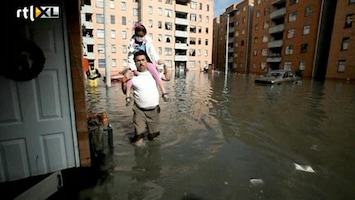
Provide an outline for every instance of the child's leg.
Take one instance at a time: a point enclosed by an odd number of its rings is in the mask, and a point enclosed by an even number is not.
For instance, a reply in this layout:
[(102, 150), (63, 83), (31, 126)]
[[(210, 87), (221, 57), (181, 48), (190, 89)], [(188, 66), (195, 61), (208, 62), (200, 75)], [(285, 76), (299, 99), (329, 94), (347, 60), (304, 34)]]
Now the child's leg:
[(166, 93), (165, 89), (162, 83), (162, 80), (159, 73), (157, 69), (153, 63), (148, 62), (147, 64), (147, 68), (150, 72), (154, 78), (161, 91), (163, 94)]

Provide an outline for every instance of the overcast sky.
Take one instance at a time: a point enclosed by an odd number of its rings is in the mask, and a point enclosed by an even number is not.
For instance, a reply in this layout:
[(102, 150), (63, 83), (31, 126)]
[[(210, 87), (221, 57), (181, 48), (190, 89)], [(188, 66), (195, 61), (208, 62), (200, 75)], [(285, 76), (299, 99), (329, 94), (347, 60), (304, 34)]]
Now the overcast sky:
[(216, 17), (223, 13), (224, 12), (226, 8), (235, 3), (238, 3), (242, 1), (243, 0), (214, 0), (214, 17)]

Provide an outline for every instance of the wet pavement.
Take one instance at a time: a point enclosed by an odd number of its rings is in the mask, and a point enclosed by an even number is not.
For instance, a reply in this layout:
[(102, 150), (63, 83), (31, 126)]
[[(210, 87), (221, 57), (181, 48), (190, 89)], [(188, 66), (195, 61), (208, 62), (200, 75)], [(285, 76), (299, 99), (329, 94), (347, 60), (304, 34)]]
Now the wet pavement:
[(64, 187), (50, 199), (109, 200), (167, 200), (198, 199), (202, 200), (267, 199), (307, 200), (322, 199), (354, 199), (355, 195), (355, 84), (343, 81), (327, 81), (323, 83), (305, 79), (302, 84), (285, 84), (270, 86), (254, 85), (253, 76), (230, 74), (227, 78), (222, 74), (206, 74), (198, 72), (187, 72), (186, 75), (180, 74), (165, 84), (171, 98), (169, 102), (161, 102), (161, 134), (157, 141), (146, 141), (143, 147), (132, 146), (127, 138), (133, 131), (131, 107), (126, 107), (119, 83), (113, 83), (111, 88), (106, 88), (102, 83), (101, 87), (88, 89), (88, 104), (91, 112), (107, 112), (113, 131), (114, 152), (105, 154), (100, 165), (93, 168), (83, 169), (71, 169), (63, 172)]

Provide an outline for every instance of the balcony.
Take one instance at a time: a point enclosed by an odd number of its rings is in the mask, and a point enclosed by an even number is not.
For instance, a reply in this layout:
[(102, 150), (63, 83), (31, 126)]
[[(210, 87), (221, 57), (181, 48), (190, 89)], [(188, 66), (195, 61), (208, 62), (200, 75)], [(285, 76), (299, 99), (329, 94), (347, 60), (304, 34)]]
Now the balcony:
[(286, 14), (286, 8), (282, 8), (280, 9), (279, 9), (271, 13), (270, 16), (271, 19), (275, 19), (284, 17)]
[(84, 54), (84, 58), (86, 58), (90, 60), (95, 60), (95, 54), (92, 52), (88, 52), (86, 56)]
[(83, 21), (83, 25), (84, 25), (86, 29), (94, 29), (94, 26), (92, 22), (87, 21)]
[(270, 28), (269, 29), (269, 34), (280, 33), (278, 32), (283, 32), (285, 28), (285, 25), (284, 24), (280, 24), (275, 26), (274, 26)]
[(281, 4), (286, 2), (286, 0), (276, 0), (271, 3), (274, 5), (276, 5)]
[(81, 12), (82, 13), (93, 13), (93, 9), (91, 5), (84, 5), (83, 7), (82, 5)]
[(185, 43), (175, 43), (175, 49), (180, 49), (187, 50), (188, 48), (187, 44)]
[(276, 40), (268, 43), (268, 48), (273, 48), (282, 47), (283, 45), (283, 40)]
[(186, 31), (181, 31), (177, 30), (176, 32), (175, 30), (175, 37), (180, 37), (187, 38), (188, 36), (188, 32)]
[(189, 8), (188, 9), (187, 5), (177, 4), (175, 6), (175, 11), (186, 13), (186, 12)]
[(94, 44), (94, 40), (93, 37), (88, 36), (84, 36), (83, 39), (83, 43), (86, 44), (92, 44), (93, 45)]
[(175, 18), (175, 24), (184, 25), (188, 26), (189, 25), (189, 21), (187, 19), (179, 18)]
[(268, 56), (266, 61), (270, 63), (272, 62), (273, 63), (277, 63), (281, 62), (282, 58), (279, 54), (274, 54), (276, 55), (272, 55)]
[(175, 55), (175, 61), (185, 61), (185, 63), (188, 59), (186, 58), (189, 58), (185, 55)]

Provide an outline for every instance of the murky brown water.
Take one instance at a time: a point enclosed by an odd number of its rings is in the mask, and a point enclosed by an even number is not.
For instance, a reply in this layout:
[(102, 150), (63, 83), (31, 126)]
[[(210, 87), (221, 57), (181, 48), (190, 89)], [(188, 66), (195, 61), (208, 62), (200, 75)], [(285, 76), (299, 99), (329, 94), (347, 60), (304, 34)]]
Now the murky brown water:
[[(251, 76), (232, 74), (226, 79), (224, 74), (205, 74), (198, 72), (188, 72), (186, 76), (182, 75), (165, 84), (171, 98), (170, 102), (161, 102), (161, 135), (157, 141), (148, 142), (142, 147), (137, 148), (129, 144), (128, 136), (133, 130), (131, 108), (124, 105), (124, 98), (119, 84), (113, 83), (111, 88), (106, 89), (103, 85), (96, 90), (88, 90), (88, 100), (90, 109), (94, 112), (108, 112), (114, 135), (114, 154), (108, 156), (102, 169), (109, 173), (93, 186), (79, 192), (79, 199), (132, 200), (160, 200), (201, 199), (216, 200), (285, 199), (289, 200), (340, 199), (354, 199), (355, 192), (355, 84), (338, 81), (328, 81), (324, 83), (308, 80), (299, 85), (289, 84), (266, 86), (255, 85)], [(312, 167), (304, 171), (296, 168), (296, 164)]]

